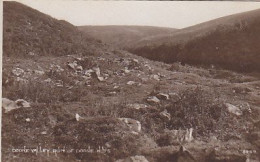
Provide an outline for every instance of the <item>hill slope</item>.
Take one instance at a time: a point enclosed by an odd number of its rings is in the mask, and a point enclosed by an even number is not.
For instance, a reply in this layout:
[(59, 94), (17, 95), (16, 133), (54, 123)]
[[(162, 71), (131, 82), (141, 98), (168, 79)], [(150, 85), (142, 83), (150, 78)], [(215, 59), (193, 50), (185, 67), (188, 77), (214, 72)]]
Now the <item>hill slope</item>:
[[(12, 35), (5, 35), (4, 42), (17, 45), (17, 51), (11, 55), (4, 53), (3, 61), (2, 100), (2, 161), (50, 161), (54, 162), (95, 161), (106, 162), (133, 161), (133, 159), (140, 161), (161, 162), (199, 161), (203, 162), (222, 161), (232, 162), (259, 161), (260, 133), (259, 123), (260, 109), (260, 83), (259, 78), (240, 74), (227, 70), (207, 69), (193, 67), (176, 63), (171, 65), (160, 62), (155, 62), (122, 50), (115, 49), (109, 46), (104, 46), (94, 40), (84, 42), (65, 55), (61, 50), (60, 56), (51, 53), (42, 56), (40, 51), (35, 56), (25, 54), (22, 47), (34, 51), (40, 50), (25, 32), (34, 28), (33, 33), (41, 33), (39, 39), (50, 38), (39, 45), (51, 51), (55, 48), (50, 43), (60, 37), (51, 31), (65, 30), (70, 27), (64, 34), (70, 34), (75, 29), (75, 34), (82, 34), (73, 26), (65, 23), (42, 30), (37, 27), (39, 21), (47, 19), (54, 24), (59, 24), (59, 21), (18, 3), (4, 2), (5, 15), (9, 14), (8, 19), (4, 18), (4, 23), (12, 25), (6, 27), (22, 29), (14, 33), (22, 38), (19, 45)], [(85, 38), (72, 36), (75, 42), (82, 42)], [(56, 44), (67, 45), (68, 39), (62, 39)], [(92, 54), (84, 53), (85, 48), (91, 49)], [(38, 19), (26, 15), (38, 15)], [(28, 22), (34, 25), (22, 25)], [(27, 57), (19, 57), (20, 53)], [(83, 52), (74, 52), (81, 49)], [(95, 46), (95, 51), (90, 48)]]
[(93, 37), (101, 40), (106, 43), (108, 43), (114, 45), (118, 47), (126, 47), (130, 44), (134, 43), (138, 40), (140, 40), (149, 36), (167, 35), (177, 31), (177, 29), (171, 28), (158, 27), (146, 26), (118, 26), (115, 25), (111, 26), (79, 26), (78, 29)]
[(168, 63), (178, 61), (193, 64), (204, 64), (209, 65), (211, 64), (235, 70), (244, 71), (260, 71), (260, 56), (259, 54), (260, 48), (259, 44), (260, 40), (260, 9), (252, 11), (225, 17), (214, 20), (190, 27), (178, 30), (178, 31), (170, 35), (160, 36), (138, 41), (129, 48), (130, 51), (136, 54), (155, 60), (163, 61)]
[(97, 48), (101, 48), (102, 45), (92, 38), (85, 35), (81, 32), (79, 32), (77, 28), (65, 21), (61, 20), (57, 20), (47, 15), (41, 13), (29, 7), (20, 4), (16, 2), (4, 2), (3, 11), (3, 39), (5, 40), (3, 43), (3, 50), (4, 55), (9, 56), (23, 57), (33, 55), (37, 55), (42, 56), (46, 55), (51, 56), (60, 56), (70, 54), (77, 54), (75, 53), (87, 54), (93, 52)]

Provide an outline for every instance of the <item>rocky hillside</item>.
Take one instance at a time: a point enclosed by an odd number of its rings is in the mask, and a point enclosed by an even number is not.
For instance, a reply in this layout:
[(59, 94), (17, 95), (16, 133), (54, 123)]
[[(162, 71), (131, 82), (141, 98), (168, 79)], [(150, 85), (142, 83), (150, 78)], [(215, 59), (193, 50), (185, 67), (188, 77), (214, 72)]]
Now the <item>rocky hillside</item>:
[(125, 48), (129, 46), (129, 45), (148, 37), (156, 37), (162, 35), (168, 35), (177, 31), (177, 29), (171, 28), (158, 27), (146, 26), (119, 26), (113, 25), (115, 26), (79, 26), (78, 29), (93, 37), (103, 41), (103, 42), (111, 44), (121, 48)]
[(90, 54), (97, 48), (101, 48), (102, 45), (97, 43), (93, 38), (86, 36), (82, 33), (74, 26), (65, 21), (61, 20), (57, 20), (47, 15), (41, 13), (29, 7), (20, 4), (16, 2), (4, 2), (3, 11), (3, 36), (5, 41), (3, 42), (4, 52), (3, 50), (5, 56), (26, 57), (30, 57), (35, 55), (44, 56), (59, 56), (71, 54), (82, 54), (86, 55)]
[(153, 60), (163, 61), (169, 63), (180, 61), (185, 63), (194, 64), (214, 65), (234, 70), (242, 71), (246, 72), (251, 71), (260, 71), (260, 56), (259, 54), (260, 48), (259, 44), (260, 40), (260, 10), (251, 11), (243, 13), (225, 17), (214, 20), (190, 27), (179, 30), (170, 35), (167, 35), (149, 38), (135, 42), (129, 50), (138, 55), (146, 57)]
[[(198, 162), (215, 162), (219, 161), (234, 162), (259, 161), (260, 135), (259, 119), (260, 113), (260, 84), (259, 77), (240, 74), (226, 70), (199, 68), (178, 63), (168, 64), (152, 61), (112, 47), (103, 45), (97, 41), (86, 38), (90, 44), (77, 44), (82, 52), (73, 52), (79, 50), (73, 48), (71, 52), (54, 55), (44, 55), (40, 53), (26, 57), (15, 57), (20, 52), (5, 54), (8, 48), (4, 45), (2, 92), (3, 90), (2, 107), (2, 161), (33, 161), (70, 162), (74, 161), (101, 162), (126, 162), (130, 161), (157, 162)], [(5, 15), (12, 13), (20, 18), (12, 17), (4, 18), (4, 24), (24, 24), (26, 20), (33, 24), (38, 24), (37, 21), (48, 19), (55, 24), (59, 21), (18, 3), (4, 1)], [(36, 27), (27, 25), (22, 31), (17, 32), (23, 39), (17, 49), (22, 49), (24, 43), (29, 45), (25, 48), (35, 52), (39, 48), (33, 44), (25, 32), (31, 28), (35, 29), (35, 33), (47, 33), (38, 39), (43, 40), (47, 35), (51, 41), (58, 36), (47, 32), (58, 29), (38, 31)], [(11, 44), (16, 43), (11, 35), (5, 35), (3, 42)], [(27, 15), (38, 15), (40, 19), (19, 19)], [(84, 48), (94, 46), (97, 50), (91, 50), (91, 54), (85, 54)], [(47, 51), (55, 48), (49, 44), (43, 44)], [(68, 43), (67, 39), (57, 42), (62, 45)], [(72, 25), (66, 23), (76, 32), (80, 34)], [(85, 40), (82, 35), (77, 41)], [(12, 29), (20, 26), (8, 26)], [(61, 24), (61, 29), (66, 28)]]

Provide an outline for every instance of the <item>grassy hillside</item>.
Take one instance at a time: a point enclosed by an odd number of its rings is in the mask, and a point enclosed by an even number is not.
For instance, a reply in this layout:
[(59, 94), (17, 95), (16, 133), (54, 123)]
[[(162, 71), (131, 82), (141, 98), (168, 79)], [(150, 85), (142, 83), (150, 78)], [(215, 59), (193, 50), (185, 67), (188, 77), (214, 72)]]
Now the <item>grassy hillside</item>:
[(118, 26), (114, 25), (112, 26), (81, 26), (77, 27), (82, 31), (95, 38), (102, 40), (103, 42), (115, 45), (119, 47), (126, 47), (130, 44), (132, 44), (141, 39), (152, 36), (167, 35), (177, 31), (177, 29), (171, 28), (158, 27), (146, 26)]
[[(100, 43), (86, 37), (70, 24), (59, 21), (21, 4), (12, 2), (4, 2), (5, 12), (4, 16), (5, 30), (14, 28), (14, 35), (10, 34), (8, 30), (2, 42), (11, 44), (14, 49), (5, 47), (4, 51), (2, 75), (2, 134), (1, 157), (4, 162), (35, 162), (75, 162), (79, 161), (96, 162), (146, 161), (153, 162), (224, 162), (235, 162), (259, 161), (260, 135), (259, 119), (260, 113), (260, 84), (259, 77), (242, 74), (226, 70), (199, 68), (178, 63), (168, 64), (154, 61), (108, 46), (104, 46)], [(70, 51), (63, 53), (70, 44), (75, 45)], [(41, 51), (40, 47), (50, 51), (46, 55)], [(24, 50), (34, 51), (35, 55), (27, 54)], [(39, 43), (34, 42), (31, 38), (39, 38)], [(46, 26), (46, 22), (51, 22), (51, 28)], [(64, 31), (61, 35), (57, 34), (59, 30)], [(54, 51), (56, 45), (61, 50)], [(70, 36), (63, 39), (63, 35)], [(18, 35), (20, 39), (13, 38)]]
[(16, 2), (4, 2), (3, 9), (3, 39), (5, 40), (3, 43), (3, 52), (4, 56), (27, 57), (25, 56), (31, 57), (31, 55), (47, 56), (58, 56), (72, 54), (87, 54), (94, 51), (96, 48), (101, 48), (102, 45), (100, 44), (92, 38), (86, 36), (82, 33), (78, 31), (78, 29), (69, 23), (65, 21), (61, 20), (57, 20), (47, 15), (41, 13), (29, 7), (23, 5)]
[(255, 10), (249, 12), (228, 16), (183, 29), (181, 29), (171, 35), (155, 37), (144, 40), (137, 41), (136, 43), (131, 45), (130, 51), (134, 53), (154, 60), (163, 61), (169, 63), (177, 61), (192, 64), (204, 64), (209, 65), (211, 64), (239, 71), (260, 71), (260, 48), (259, 44), (260, 40), (260, 10)]

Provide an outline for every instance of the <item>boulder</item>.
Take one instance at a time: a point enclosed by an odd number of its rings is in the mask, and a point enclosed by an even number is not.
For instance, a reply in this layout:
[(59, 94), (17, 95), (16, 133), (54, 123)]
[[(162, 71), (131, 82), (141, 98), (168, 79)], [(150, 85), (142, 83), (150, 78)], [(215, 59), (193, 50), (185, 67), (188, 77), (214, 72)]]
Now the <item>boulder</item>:
[(20, 68), (16, 68), (12, 70), (12, 73), (16, 76), (22, 76), (20, 75), (24, 74), (24, 70)]
[(135, 132), (140, 132), (141, 130), (141, 123), (138, 121), (134, 119), (128, 118), (119, 118), (119, 120), (125, 122), (123, 123), (127, 124), (128, 127)]
[(21, 107), (27, 108), (30, 107), (30, 103), (26, 101), (23, 99), (19, 99), (15, 101), (18, 106)]
[(147, 101), (150, 103), (156, 104), (160, 103), (160, 100), (155, 96), (151, 96), (147, 98)]
[(96, 76), (99, 81), (104, 81), (104, 79), (101, 75), (100, 68), (98, 67), (94, 67), (96, 68), (93, 68), (94, 73), (95, 71)]
[(159, 114), (165, 117), (169, 120), (171, 120), (171, 116), (167, 111), (166, 109)]
[(128, 157), (125, 159), (116, 160), (116, 162), (149, 162), (144, 156), (140, 155), (138, 155), (134, 156)]
[(17, 99), (19, 100), (13, 101), (11, 100), (6, 98), (2, 98), (2, 108), (5, 110), (5, 114), (6, 113), (15, 109), (18, 109), (24, 107), (30, 107), (30, 104), (26, 101), (22, 99)]
[(44, 75), (46, 73), (44, 71), (40, 70), (34, 70), (34, 73), (37, 75)]
[(156, 75), (152, 75), (152, 78), (158, 81), (160, 81), (160, 76), (155, 74)]
[(128, 85), (133, 85), (137, 82), (132, 81), (128, 81), (127, 84)]
[(167, 94), (164, 93), (160, 93), (156, 95), (158, 99), (165, 100), (169, 100), (170, 98), (171, 97)]
[(69, 66), (67, 67), (71, 67), (70, 68), (75, 70), (78, 65), (77, 66), (77, 61), (75, 61), (71, 63), (66, 64)]
[(228, 103), (225, 103), (225, 105), (229, 112), (235, 115), (240, 116), (243, 114), (242, 112), (238, 107)]
[(142, 104), (134, 103), (136, 104), (132, 104), (126, 105), (130, 108), (132, 108), (137, 110), (147, 108), (147, 105), (143, 104)]
[(80, 120), (82, 117), (77, 113), (76, 112), (75, 117), (76, 121), (80, 121)]

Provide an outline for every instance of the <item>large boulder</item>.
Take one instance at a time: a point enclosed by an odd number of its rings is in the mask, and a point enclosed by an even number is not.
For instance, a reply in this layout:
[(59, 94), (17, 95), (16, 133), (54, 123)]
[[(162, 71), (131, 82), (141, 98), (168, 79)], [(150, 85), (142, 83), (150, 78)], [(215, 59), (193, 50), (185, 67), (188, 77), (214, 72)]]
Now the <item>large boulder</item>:
[(129, 118), (119, 118), (119, 120), (125, 123), (132, 131), (137, 133), (141, 131), (141, 123), (139, 121)]
[(144, 156), (140, 155), (136, 155), (136, 156), (127, 157), (126, 159), (122, 159), (115, 161), (118, 162), (149, 162)]
[(30, 103), (22, 99), (17, 99), (19, 100), (13, 101), (11, 100), (6, 98), (2, 98), (2, 107), (5, 111), (5, 113), (9, 112), (10, 111), (24, 107), (30, 107)]
[(235, 115), (240, 116), (243, 114), (242, 112), (238, 107), (228, 103), (225, 103), (225, 105), (228, 110), (228, 112), (229, 112)]
[(147, 100), (149, 103), (156, 104), (160, 103), (160, 100), (155, 96), (151, 96), (147, 98)]

